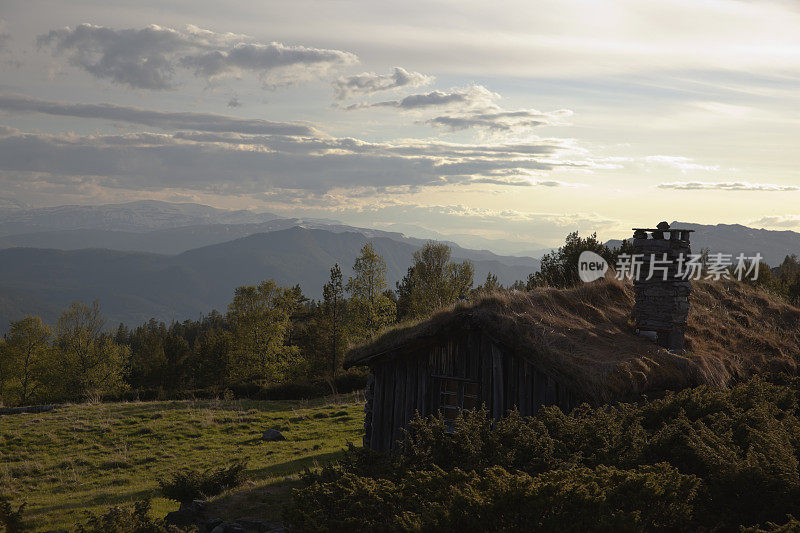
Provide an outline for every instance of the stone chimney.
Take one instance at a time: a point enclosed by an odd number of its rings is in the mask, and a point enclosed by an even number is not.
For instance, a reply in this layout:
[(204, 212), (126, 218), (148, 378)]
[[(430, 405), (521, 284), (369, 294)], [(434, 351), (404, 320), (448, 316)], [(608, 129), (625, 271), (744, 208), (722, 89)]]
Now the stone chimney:
[[(634, 275), (635, 304), (633, 314), (637, 330), (655, 332), (658, 344), (672, 351), (682, 352), (689, 305), (691, 282), (684, 274), (686, 269), (685, 264), (691, 254), (690, 235), (693, 230), (684, 230), (670, 227), (667, 222), (660, 222), (655, 229), (635, 228), (633, 238), (634, 258), (641, 259), (641, 266), (638, 276)], [(682, 256), (683, 262), (678, 260)]]

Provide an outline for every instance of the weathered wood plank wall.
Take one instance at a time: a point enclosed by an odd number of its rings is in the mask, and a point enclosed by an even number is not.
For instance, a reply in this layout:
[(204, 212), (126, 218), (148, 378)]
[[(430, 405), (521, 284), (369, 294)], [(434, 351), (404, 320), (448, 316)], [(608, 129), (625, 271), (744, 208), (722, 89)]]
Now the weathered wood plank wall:
[(526, 361), (508, 353), (488, 336), (475, 330), (450, 335), (437, 342), (387, 355), (372, 364), (375, 381), (373, 395), (370, 448), (381, 451), (391, 450), (402, 437), (402, 430), (417, 411), (424, 416), (436, 412), (439, 408), (440, 380), (445, 376), (478, 383), (481, 401), (494, 418), (499, 418), (508, 410), (517, 408), (523, 416), (533, 415), (541, 406), (557, 405), (563, 410), (569, 410), (578, 404), (576, 394)]

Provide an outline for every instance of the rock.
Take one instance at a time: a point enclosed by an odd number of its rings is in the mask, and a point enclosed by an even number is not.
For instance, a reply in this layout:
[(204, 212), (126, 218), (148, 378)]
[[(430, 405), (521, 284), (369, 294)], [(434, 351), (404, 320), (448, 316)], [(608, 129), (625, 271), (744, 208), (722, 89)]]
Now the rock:
[(210, 519), (205, 521), (200, 529), (201, 532), (210, 532), (214, 530), (218, 526), (224, 523), (225, 521), (219, 518)]
[(200, 500), (194, 500), (190, 502), (182, 502), (178, 510), (167, 514), (165, 521), (168, 525), (172, 525), (183, 528), (198, 524), (203, 520), (207, 502)]
[(190, 502), (185, 502), (180, 504), (180, 509), (184, 509), (192, 511), (202, 515), (205, 512), (208, 502), (204, 500), (193, 500)]
[(263, 432), (261, 439), (265, 441), (285, 441), (286, 439), (280, 431), (273, 429), (268, 429)]
[(185, 528), (194, 525), (196, 522), (197, 518), (195, 513), (185, 510), (180, 510), (169, 512), (164, 519), (166, 524), (180, 528)]

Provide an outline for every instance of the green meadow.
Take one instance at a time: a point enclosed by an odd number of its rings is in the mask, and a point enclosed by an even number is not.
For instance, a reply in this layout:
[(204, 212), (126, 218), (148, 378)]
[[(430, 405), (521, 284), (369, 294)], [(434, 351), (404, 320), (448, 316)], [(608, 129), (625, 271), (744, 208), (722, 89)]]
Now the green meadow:
[[(10, 498), (13, 504), (26, 503), (25, 520), (32, 530), (68, 529), (85, 520), (88, 513), (99, 513), (113, 506), (131, 504), (140, 499), (151, 498), (153, 516), (162, 516), (179, 506), (176, 502), (160, 497), (157, 480), (185, 468), (202, 469), (224, 465), (236, 459), (248, 459), (246, 485), (212, 498), (212, 515), (229, 519), (248, 517), (277, 521), (292, 488), (298, 485), (298, 472), (338, 459), (348, 442), (360, 443), (363, 431), (363, 394), (354, 394), (304, 401), (213, 400), (64, 405), (49, 413), (0, 415), (0, 493)], [(280, 429), (287, 441), (263, 442), (260, 434), (268, 428)]]

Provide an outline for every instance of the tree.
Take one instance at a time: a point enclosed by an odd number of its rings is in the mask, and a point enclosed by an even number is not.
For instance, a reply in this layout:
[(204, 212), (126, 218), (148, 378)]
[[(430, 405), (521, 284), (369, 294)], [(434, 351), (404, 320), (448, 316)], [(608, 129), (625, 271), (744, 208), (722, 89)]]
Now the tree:
[[(497, 276), (489, 272), (484, 283), (480, 285), (475, 289), (475, 293), (479, 295), (484, 295), (503, 290), (503, 286), (499, 282)], [(516, 282), (521, 285), (523, 282)]]
[(64, 391), (68, 397), (96, 398), (106, 393), (119, 391), (124, 388), (123, 375), (123, 366), (129, 352), (127, 347), (116, 344), (111, 335), (104, 332), (104, 322), (98, 301), (94, 301), (91, 305), (78, 302), (73, 303), (63, 312), (57, 323), (56, 329), (57, 365), (62, 377)]
[(585, 238), (580, 238), (579, 233), (575, 231), (567, 235), (564, 246), (553, 252), (546, 254), (542, 257), (540, 271), (529, 276), (526, 288), (530, 290), (537, 286), (549, 286), (561, 288), (572, 286), (580, 282), (578, 271), (578, 264), (581, 253), (585, 251), (591, 251), (603, 257), (612, 268), (616, 263), (617, 257), (622, 253), (632, 253), (632, 243), (626, 240), (622, 244), (620, 248), (611, 249), (598, 240), (595, 232)]
[(397, 285), (398, 300), (397, 307), (402, 310), (401, 318), (421, 318), (429, 315), (438, 309), (468, 298), (473, 282), (474, 268), (468, 260), (458, 263), (451, 262), (451, 248), (445, 244), (430, 241), (414, 253), (414, 263), (408, 270), (407, 274)]
[(785, 285), (785, 294), (790, 303), (794, 305), (800, 304), (800, 271), (794, 273), (794, 277)]
[(165, 339), (167, 335), (167, 329), (164, 323), (152, 318), (147, 322), (137, 327), (129, 334), (127, 342), (121, 341), (118, 328), (117, 343), (126, 344), (130, 347), (131, 354), (128, 360), (128, 378), (131, 384), (136, 387), (157, 387), (172, 386), (172, 382), (167, 378), (168, 368), (168, 361), (165, 352)]
[(338, 369), (342, 362), (344, 349), (347, 343), (344, 325), (346, 306), (342, 281), (341, 270), (337, 262), (331, 269), (329, 281), (323, 286), (323, 301), (320, 307), (321, 315), (318, 325), (318, 332), (322, 337), (323, 343), (327, 348), (329, 367), (329, 384), (333, 393), (336, 393), (336, 380)]
[[(7, 373), (7, 379), (15, 385), (17, 404), (27, 404), (37, 397), (48, 381), (48, 370), (52, 362), (52, 330), (37, 316), (27, 316), (22, 319), (11, 323), (9, 331), (5, 336), (5, 341), (0, 358), (4, 359), (0, 364)], [(0, 398), (5, 398), (1, 389)]]
[(526, 289), (526, 283), (521, 280), (517, 280), (507, 288), (511, 291), (525, 291)]
[(385, 261), (375, 250), (373, 244), (369, 242), (363, 246), (353, 268), (355, 275), (348, 280), (346, 290), (351, 296), (348, 313), (353, 329), (359, 338), (368, 338), (395, 321), (396, 311), (396, 306), (393, 300), (387, 296), (386, 267)]
[(236, 288), (233, 301), (228, 307), (228, 318), (231, 324), (233, 336), (233, 350), (230, 371), (233, 380), (268, 383), (280, 380), (293, 364), (298, 351), (295, 346), (287, 346), (285, 342), (291, 327), (291, 316), (296, 304), (296, 296), (293, 290), (278, 286), (273, 279), (254, 286), (243, 286)]
[(228, 378), (231, 373), (231, 358), (233, 338), (230, 332), (223, 329), (209, 329), (200, 335), (194, 348), (192, 370), (193, 368), (194, 385), (200, 387), (222, 387), (227, 385)]

